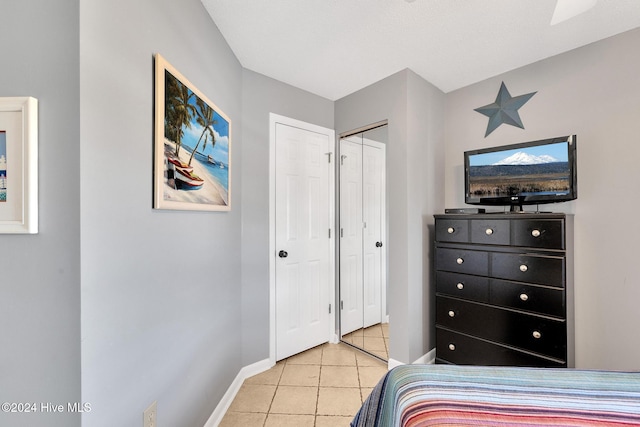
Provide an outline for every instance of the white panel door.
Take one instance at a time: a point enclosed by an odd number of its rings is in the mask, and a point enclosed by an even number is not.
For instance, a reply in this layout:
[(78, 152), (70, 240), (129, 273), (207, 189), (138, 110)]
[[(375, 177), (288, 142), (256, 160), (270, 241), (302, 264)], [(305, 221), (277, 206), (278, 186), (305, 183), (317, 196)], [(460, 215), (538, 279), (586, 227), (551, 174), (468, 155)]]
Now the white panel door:
[(340, 142), (340, 279), (341, 317), (341, 334), (345, 335), (363, 327), (363, 282), (362, 233), (363, 229), (362, 216), (362, 144), (358, 142), (353, 142), (343, 138)]
[(276, 122), (275, 127), (275, 240), (276, 360), (280, 360), (325, 342), (329, 341), (330, 317), (329, 313), (331, 277), (332, 273), (330, 228), (331, 208), (330, 174), (332, 170), (328, 154), (334, 141), (328, 135)]
[(362, 200), (363, 210), (362, 214), (364, 223), (363, 236), (363, 292), (364, 328), (383, 322), (382, 294), (383, 290), (383, 260), (382, 241), (384, 225), (382, 221), (384, 208), (383, 199), (385, 191), (382, 172), (384, 168), (384, 152), (381, 148), (365, 144), (362, 147), (363, 169), (363, 196)]

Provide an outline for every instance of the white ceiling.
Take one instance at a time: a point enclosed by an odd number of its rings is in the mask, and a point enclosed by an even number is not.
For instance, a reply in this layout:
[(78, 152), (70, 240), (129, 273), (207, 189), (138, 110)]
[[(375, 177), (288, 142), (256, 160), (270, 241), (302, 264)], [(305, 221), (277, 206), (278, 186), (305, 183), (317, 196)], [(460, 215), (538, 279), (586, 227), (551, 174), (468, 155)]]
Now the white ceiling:
[(201, 0), (243, 67), (329, 99), (336, 100), (408, 67), (443, 91), (448, 92), (537, 61), (640, 26), (640, 0), (598, 0), (594, 7), (571, 19), (551, 26), (550, 22), (556, 5), (555, 0), (234, 0)]

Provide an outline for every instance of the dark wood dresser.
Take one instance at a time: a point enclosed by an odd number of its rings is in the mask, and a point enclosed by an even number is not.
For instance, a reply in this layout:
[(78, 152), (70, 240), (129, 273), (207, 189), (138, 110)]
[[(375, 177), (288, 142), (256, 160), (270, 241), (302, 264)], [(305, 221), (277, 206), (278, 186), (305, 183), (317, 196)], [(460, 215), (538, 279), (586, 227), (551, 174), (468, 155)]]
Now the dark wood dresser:
[(492, 213), (467, 215), (457, 214), (435, 215), (436, 343), (436, 363), (546, 367), (574, 367), (573, 298), (573, 215), (546, 213)]

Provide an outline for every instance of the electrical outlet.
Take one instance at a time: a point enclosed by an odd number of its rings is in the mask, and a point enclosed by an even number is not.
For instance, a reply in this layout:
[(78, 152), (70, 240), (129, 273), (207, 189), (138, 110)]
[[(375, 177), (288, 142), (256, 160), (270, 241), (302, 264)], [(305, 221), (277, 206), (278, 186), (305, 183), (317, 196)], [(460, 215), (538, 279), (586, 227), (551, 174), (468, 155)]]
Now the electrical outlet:
[(157, 427), (157, 402), (155, 401), (143, 412), (143, 427)]

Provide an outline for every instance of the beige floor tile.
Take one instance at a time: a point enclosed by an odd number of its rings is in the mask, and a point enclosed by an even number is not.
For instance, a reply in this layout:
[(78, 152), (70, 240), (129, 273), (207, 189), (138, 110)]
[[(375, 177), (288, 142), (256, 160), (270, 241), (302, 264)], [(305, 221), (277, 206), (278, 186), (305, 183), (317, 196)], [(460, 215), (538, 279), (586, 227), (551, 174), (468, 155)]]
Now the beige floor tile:
[(315, 421), (315, 427), (348, 427), (353, 419), (353, 417), (349, 416), (331, 416), (317, 415)]
[(364, 340), (364, 349), (368, 351), (382, 351), (386, 352), (386, 347), (383, 336), (377, 337), (367, 336)]
[(222, 427), (263, 426), (294, 426), (298, 427), (311, 426), (321, 427), (340, 426), (348, 426), (353, 417), (378, 381), (387, 371), (387, 363), (344, 344), (325, 344), (280, 362), (270, 369), (246, 380), (231, 405), (221, 424)]
[(364, 329), (362, 334), (366, 337), (378, 337), (382, 338), (383, 336), (383, 332), (380, 324), (378, 324)]
[(371, 393), (373, 389), (374, 388), (368, 388), (364, 387), (359, 390), (361, 390), (361, 394), (362, 402), (363, 402), (368, 398)]
[(380, 325), (384, 336), (388, 338), (389, 336), (389, 323), (384, 323)]
[(318, 392), (318, 387), (312, 387), (279, 386), (276, 392), (271, 406), (270, 413), (289, 414), (307, 414), (312, 415), (316, 413), (316, 408)]
[(286, 360), (286, 364), (309, 364), (318, 365), (321, 363), (323, 348), (323, 346), (319, 346), (314, 348), (290, 357)]
[(359, 388), (334, 388), (320, 387), (318, 396), (317, 415), (329, 415), (354, 416), (361, 406), (361, 397)]
[(373, 388), (387, 372), (387, 369), (383, 367), (358, 367), (360, 383), (361, 387), (369, 388)]
[(351, 344), (358, 348), (363, 348), (364, 346), (364, 341), (365, 337), (361, 336), (354, 336), (356, 337), (352, 337), (350, 344)]
[(368, 350), (370, 353), (384, 360), (388, 360), (388, 354), (386, 350)]
[(357, 330), (352, 332), (344, 336), (347, 337), (351, 338), (362, 337), (363, 335), (363, 329), (359, 329)]
[(313, 386), (317, 387), (319, 385), (320, 371), (320, 365), (293, 365), (287, 364), (285, 367), (280, 380), (280, 385), (299, 386)]
[(320, 378), (320, 387), (360, 387), (357, 366), (322, 366)]
[(267, 417), (265, 427), (314, 427), (315, 415), (300, 415), (280, 414), (276, 414), (270, 413)]
[(227, 412), (218, 427), (253, 427), (260, 426), (264, 425), (267, 414), (265, 413), (253, 413), (231, 412)]
[(357, 352), (356, 357), (358, 366), (367, 366), (384, 367), (386, 368), (388, 364), (370, 355), (361, 352)]
[(273, 367), (268, 370), (261, 373), (248, 378), (244, 382), (244, 384), (251, 384), (274, 385), (278, 385), (281, 375), (285, 366), (285, 362), (279, 362)]
[(352, 366), (356, 366), (355, 351), (347, 346), (338, 344), (331, 344), (331, 345), (323, 347), (322, 360), (322, 365)]
[(267, 413), (275, 394), (276, 386), (270, 385), (261, 385), (243, 384), (234, 399), (229, 408), (229, 411), (234, 412), (256, 412)]

